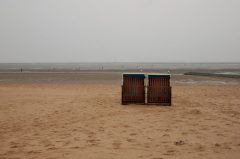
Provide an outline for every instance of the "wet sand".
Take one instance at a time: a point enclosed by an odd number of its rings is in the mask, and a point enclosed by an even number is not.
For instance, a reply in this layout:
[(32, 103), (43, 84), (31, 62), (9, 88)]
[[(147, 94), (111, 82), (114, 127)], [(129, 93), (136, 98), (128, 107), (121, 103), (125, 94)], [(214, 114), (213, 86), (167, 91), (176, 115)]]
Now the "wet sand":
[(125, 158), (172, 159), (176, 158), (189, 159), (200, 158), (236, 159), (240, 158), (240, 79), (234, 79), (211, 77), (198, 77), (177, 75), (172, 77), (173, 95), (173, 104), (171, 107), (151, 105), (152, 106), (134, 105), (121, 106), (120, 102), (121, 96), (121, 74), (117, 73), (80, 73), (76, 74), (58, 73), (53, 74), (35, 73), (1, 73), (0, 78), (0, 159), (11, 158), (47, 158), (51, 159), (67, 158), (71, 159), (85, 158), (96, 159)]

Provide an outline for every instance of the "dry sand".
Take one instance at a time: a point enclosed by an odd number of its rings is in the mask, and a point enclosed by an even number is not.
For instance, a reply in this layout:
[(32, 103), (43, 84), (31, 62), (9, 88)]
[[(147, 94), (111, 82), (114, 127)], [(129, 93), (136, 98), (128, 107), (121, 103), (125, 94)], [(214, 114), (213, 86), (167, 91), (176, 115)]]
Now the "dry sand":
[(120, 103), (120, 94), (121, 75), (117, 73), (51, 74), (5, 74), (0, 74), (0, 158), (37, 158), (41, 159), (46, 158), (52, 159), (67, 158), (83, 158), (98, 159), (123, 158), (132, 159), (136, 158), (153, 159), (170, 159), (174, 158), (191, 159), (197, 158), (240, 159), (240, 83), (238, 79), (214, 78), (205, 77), (177, 76), (173, 77), (172, 83), (173, 89), (173, 106), (169, 107), (159, 106), (128, 105), (123, 107)]

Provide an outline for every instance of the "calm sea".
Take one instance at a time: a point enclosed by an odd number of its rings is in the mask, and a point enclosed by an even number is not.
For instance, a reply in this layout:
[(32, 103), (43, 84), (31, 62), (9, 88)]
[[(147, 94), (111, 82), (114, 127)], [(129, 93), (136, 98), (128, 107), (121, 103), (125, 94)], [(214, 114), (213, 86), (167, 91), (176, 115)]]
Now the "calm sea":
[(101, 70), (121, 70), (119, 71), (133, 70), (185, 70), (232, 70), (236, 72), (239, 72), (240, 68), (240, 63), (0, 63), (0, 71), (3, 72), (17, 72), (22, 70), (25, 71), (35, 72), (42, 71), (52, 72), (57, 71), (79, 71), (96, 70), (94, 71)]

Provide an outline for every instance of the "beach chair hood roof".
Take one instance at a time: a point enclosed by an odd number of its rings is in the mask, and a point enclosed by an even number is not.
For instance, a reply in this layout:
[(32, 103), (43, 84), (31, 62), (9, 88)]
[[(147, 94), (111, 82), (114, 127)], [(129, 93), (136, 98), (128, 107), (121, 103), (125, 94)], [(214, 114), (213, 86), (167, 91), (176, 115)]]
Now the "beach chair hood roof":
[(156, 77), (154, 78), (163, 77), (170, 78), (171, 74), (165, 73), (160, 73), (156, 74), (152, 73), (147, 75), (149, 76), (148, 77), (152, 78)]
[(123, 75), (122, 73), (123, 77), (132, 77), (145, 78), (145, 74), (141, 73), (123, 73)]

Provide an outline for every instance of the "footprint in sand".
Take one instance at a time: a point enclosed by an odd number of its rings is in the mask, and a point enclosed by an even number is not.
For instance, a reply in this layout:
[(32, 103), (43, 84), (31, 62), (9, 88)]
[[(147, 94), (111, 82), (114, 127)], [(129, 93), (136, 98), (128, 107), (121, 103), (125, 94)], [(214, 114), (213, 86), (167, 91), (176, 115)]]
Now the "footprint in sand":
[(10, 148), (18, 148), (19, 146), (19, 144), (15, 142), (11, 142), (10, 145), (11, 145)]
[(216, 142), (215, 147), (221, 147), (221, 145), (217, 143)]
[(70, 145), (71, 143), (71, 141), (64, 141), (64, 146)]
[(220, 133), (216, 133), (217, 136), (225, 136), (225, 135)]
[(100, 127), (99, 126), (98, 131), (103, 132), (106, 130), (102, 127)]
[(193, 109), (189, 111), (189, 114), (195, 115), (199, 115), (202, 114), (200, 110), (198, 109)]
[(132, 136), (136, 136), (138, 134), (134, 133), (131, 133), (128, 135)]
[(41, 151), (31, 150), (26, 152), (29, 154), (37, 154), (43, 152)]
[(18, 148), (18, 146), (17, 145), (13, 145), (9, 148)]
[(151, 137), (147, 137), (148, 140), (152, 141), (153, 139)]
[(116, 149), (120, 149), (122, 144), (122, 143), (118, 141), (114, 141), (112, 144), (113, 148)]
[(96, 139), (90, 139), (86, 140), (88, 144), (89, 142), (91, 146), (95, 146), (98, 145), (100, 140)]
[(48, 150), (56, 150), (58, 148), (54, 147), (49, 147)]
[(195, 149), (198, 151), (202, 152), (205, 151), (205, 147), (202, 145), (197, 145)]
[(170, 135), (168, 134), (163, 134), (162, 137), (170, 137)]
[(150, 145), (149, 144), (145, 144), (144, 147), (146, 148), (150, 148)]
[(233, 149), (229, 146), (229, 145), (225, 143), (224, 145), (223, 143), (223, 148), (229, 150)]
[(74, 141), (80, 141), (80, 138), (76, 137), (74, 137)]
[(124, 133), (128, 132), (125, 130), (120, 131), (123, 133)]
[(162, 155), (167, 155), (171, 156), (175, 154), (176, 150), (170, 149), (172, 150), (167, 150), (167, 152)]
[(123, 125), (124, 128), (129, 128), (131, 126), (127, 125)]
[(137, 140), (134, 139), (127, 139), (128, 142), (133, 142)]
[(53, 145), (52, 142), (46, 139), (47, 140), (40, 141), (42, 142), (40, 143), (44, 145), (44, 147), (48, 147)]
[(188, 135), (188, 134), (189, 133), (185, 132), (180, 133), (185, 136)]

